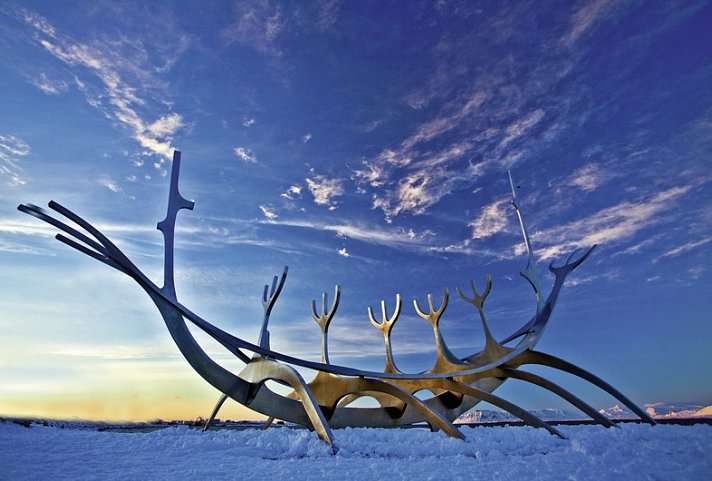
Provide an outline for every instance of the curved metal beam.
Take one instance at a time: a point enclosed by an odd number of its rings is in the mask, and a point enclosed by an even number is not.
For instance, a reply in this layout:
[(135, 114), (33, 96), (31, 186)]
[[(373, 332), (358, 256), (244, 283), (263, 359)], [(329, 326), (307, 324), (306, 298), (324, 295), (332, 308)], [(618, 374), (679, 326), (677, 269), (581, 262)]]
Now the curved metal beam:
[(551, 355), (536, 351), (528, 351), (522, 354), (521, 358), (517, 360), (517, 366), (524, 364), (536, 364), (554, 368), (574, 375), (587, 381), (605, 391), (630, 409), (644, 421), (652, 425), (657, 424), (652, 417), (615, 388), (597, 376), (571, 363)]

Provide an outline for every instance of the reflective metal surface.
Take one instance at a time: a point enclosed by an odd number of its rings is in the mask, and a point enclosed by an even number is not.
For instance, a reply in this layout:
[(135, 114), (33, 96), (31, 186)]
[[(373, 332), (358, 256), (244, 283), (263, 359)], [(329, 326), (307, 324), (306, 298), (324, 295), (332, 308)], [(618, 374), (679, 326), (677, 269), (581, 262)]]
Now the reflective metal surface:
[[(561, 267), (550, 264), (549, 269), (554, 275), (554, 282), (546, 299), (541, 289), (534, 256), (519, 207), (511, 174), (512, 202), (519, 220), (528, 256), (528, 263), (522, 275), (532, 287), (536, 301), (536, 310), (533, 317), (512, 334), (499, 342), (491, 335), (483, 305), (492, 288), (492, 279), (488, 276), (481, 294), (471, 281), (471, 296), (456, 288), (459, 297), (475, 307), (485, 335), (485, 347), (469, 356), (458, 358), (449, 348), (438, 326), (449, 302), (449, 292), (445, 288), (437, 310), (432, 295), (427, 294), (427, 309), (414, 299), (414, 311), (432, 326), (437, 358), (432, 368), (422, 373), (405, 373), (397, 369), (391, 345), (391, 332), (401, 313), (402, 301), (398, 293), (392, 314), (388, 315), (385, 300), (381, 304), (381, 319), (377, 320), (370, 306), (366, 311), (371, 324), (383, 334), (385, 349), (384, 372), (368, 371), (329, 363), (328, 330), (338, 308), (341, 294), (337, 285), (330, 308), (326, 293), (322, 294), (321, 309), (312, 301), (312, 316), (321, 331), (321, 362), (307, 361), (272, 350), (270, 344), (269, 319), (286, 281), (288, 269), (263, 288), (264, 315), (256, 345), (229, 333), (197, 316), (177, 300), (174, 279), (174, 239), (177, 214), (182, 209), (193, 210), (194, 203), (182, 197), (178, 189), (181, 155), (176, 151), (174, 155), (166, 218), (157, 224), (164, 237), (164, 280), (160, 288), (144, 274), (107, 238), (88, 222), (54, 201), (49, 202), (50, 209), (77, 225), (80, 231), (31, 204), (20, 205), (18, 209), (60, 229), (57, 240), (133, 278), (154, 302), (179, 350), (196, 372), (222, 393), (206, 425), (206, 430), (228, 398), (269, 417), (266, 426), (275, 418), (303, 425), (313, 430), (327, 443), (334, 444), (333, 428), (352, 426), (401, 426), (424, 422), (452, 437), (463, 437), (452, 421), (481, 401), (486, 401), (511, 413), (530, 424), (561, 436), (558, 431), (523, 408), (493, 394), (494, 390), (509, 378), (543, 388), (557, 395), (604, 426), (614, 426), (613, 422), (567, 390), (538, 375), (521, 370), (527, 364), (543, 365), (572, 374), (600, 388), (634, 411), (644, 421), (655, 424), (651, 417), (617, 390), (596, 376), (568, 362), (534, 350), (548, 322), (567, 275), (589, 257), (595, 246), (577, 257), (575, 251)], [(208, 356), (190, 332), (186, 320), (206, 332), (246, 365), (237, 375), (224, 368)], [(380, 407), (356, 407), (351, 403), (361, 396), (373, 397)], [(291, 393), (279, 394), (265, 384), (269, 379), (291, 388)], [(314, 378), (307, 383), (296, 368), (316, 370)], [(424, 389), (432, 394), (425, 399), (416, 398), (415, 393)]]

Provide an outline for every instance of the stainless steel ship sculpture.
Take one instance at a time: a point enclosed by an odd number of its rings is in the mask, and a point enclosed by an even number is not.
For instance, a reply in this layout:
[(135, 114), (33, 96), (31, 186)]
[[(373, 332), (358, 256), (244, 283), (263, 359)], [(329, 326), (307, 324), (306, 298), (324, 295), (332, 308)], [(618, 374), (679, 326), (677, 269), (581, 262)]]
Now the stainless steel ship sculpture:
[[(164, 236), (164, 280), (161, 288), (139, 270), (119, 248), (91, 224), (60, 204), (51, 201), (48, 207), (67, 220), (59, 220), (39, 207), (26, 203), (17, 208), (63, 231), (55, 236), (59, 241), (129, 276), (141, 286), (156, 305), (181, 353), (195, 370), (222, 394), (206, 425), (207, 429), (225, 400), (229, 398), (268, 417), (265, 428), (276, 418), (313, 429), (326, 442), (333, 445), (332, 428), (353, 427), (392, 427), (426, 423), (434, 430), (441, 430), (451, 437), (464, 438), (452, 421), (483, 400), (514, 415), (529, 424), (563, 437), (558, 430), (526, 410), (492, 393), (507, 379), (516, 379), (536, 385), (557, 395), (602, 425), (610, 427), (615, 423), (562, 387), (536, 374), (520, 369), (526, 365), (542, 365), (574, 375), (609, 393), (646, 422), (655, 424), (651, 417), (616, 389), (595, 375), (562, 359), (534, 350), (548, 322), (567, 275), (589, 257), (595, 245), (579, 256), (575, 251), (562, 266), (548, 265), (555, 282), (545, 297), (538, 279), (535, 259), (512, 185), (512, 203), (518, 216), (528, 255), (528, 264), (521, 274), (533, 288), (537, 311), (521, 328), (501, 341), (497, 341), (490, 332), (485, 314), (484, 304), (492, 286), (491, 277), (486, 277), (484, 290), (480, 293), (472, 281), (470, 294), (456, 288), (458, 297), (474, 306), (481, 321), (486, 341), (483, 350), (460, 359), (448, 348), (439, 328), (439, 322), (448, 304), (448, 290), (444, 289), (437, 310), (431, 294), (427, 295), (427, 310), (414, 300), (415, 312), (432, 326), (437, 356), (433, 368), (421, 373), (404, 373), (396, 367), (391, 347), (391, 332), (401, 312), (401, 295), (396, 295), (394, 309), (389, 316), (385, 301), (381, 302), (380, 320), (368, 307), (368, 317), (375, 328), (382, 332), (385, 345), (385, 365), (383, 373), (330, 364), (328, 350), (328, 330), (339, 304), (340, 288), (336, 286), (333, 301), (328, 309), (327, 294), (322, 294), (320, 311), (312, 301), (312, 314), (322, 333), (321, 360), (316, 362), (293, 357), (270, 349), (269, 319), (287, 278), (287, 268), (268, 285), (264, 286), (263, 298), (264, 314), (258, 342), (254, 344), (227, 332), (203, 319), (178, 301), (174, 281), (174, 239), (176, 216), (181, 209), (193, 210), (194, 204), (179, 193), (178, 183), (181, 155), (176, 150), (173, 159), (167, 215), (157, 226)], [(192, 323), (216, 340), (245, 364), (244, 370), (236, 374), (227, 370), (208, 356), (190, 332), (187, 322)], [(359, 407), (354, 401), (363, 395), (377, 399), (378, 407)], [(266, 384), (269, 379), (288, 386), (292, 391), (281, 395)], [(316, 373), (312, 381), (306, 382), (296, 368), (310, 369)], [(414, 394), (422, 389), (432, 393), (428, 399), (417, 398)]]

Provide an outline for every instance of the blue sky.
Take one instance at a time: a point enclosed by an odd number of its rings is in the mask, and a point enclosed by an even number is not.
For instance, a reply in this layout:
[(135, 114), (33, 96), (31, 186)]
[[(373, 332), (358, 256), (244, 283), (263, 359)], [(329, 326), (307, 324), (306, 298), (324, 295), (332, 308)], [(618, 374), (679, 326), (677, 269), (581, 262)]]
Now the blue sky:
[[(600, 0), (577, 2), (334, 2), (44, 2), (0, 2), (0, 302), (0, 413), (135, 419), (207, 415), (218, 394), (193, 373), (177, 351), (149, 299), (131, 281), (53, 240), (54, 230), (16, 211), (18, 203), (58, 201), (101, 228), (153, 279), (162, 276), (162, 239), (154, 224), (165, 216), (172, 149), (182, 150), (181, 192), (197, 205), (178, 219), (176, 267), (178, 298), (208, 320), (249, 341), (256, 341), (261, 318), (261, 287), (288, 264), (291, 272), (271, 322), (272, 347), (289, 354), (319, 360), (319, 329), (310, 317), (310, 302), (340, 283), (343, 299), (330, 330), (330, 358), (335, 363), (378, 369), (384, 363), (381, 336), (368, 322), (366, 308), (403, 294), (404, 311), (393, 333), (395, 358), (402, 370), (430, 368), (435, 351), (429, 326), (412, 311), (411, 299), (478, 282), (491, 272), (494, 286), (486, 307), (495, 336), (505, 337), (531, 316), (535, 304), (531, 291), (518, 274), (527, 262), (510, 196), (507, 169), (513, 173), (543, 280), (548, 262), (595, 243), (601, 246), (572, 276), (539, 348), (597, 373), (641, 403), (664, 400), (712, 403), (712, 307), (710, 262), (712, 258), (712, 55), (712, 5), (707, 2), (635, 2)], [(451, 349), (464, 356), (482, 348), (484, 336), (473, 308), (453, 297), (440, 326)], [(559, 404), (555, 399), (512, 380), (497, 392), (532, 409)], [(575, 380), (540, 370), (601, 408), (614, 401)], [(205, 339), (207, 350), (237, 370), (240, 366)]]

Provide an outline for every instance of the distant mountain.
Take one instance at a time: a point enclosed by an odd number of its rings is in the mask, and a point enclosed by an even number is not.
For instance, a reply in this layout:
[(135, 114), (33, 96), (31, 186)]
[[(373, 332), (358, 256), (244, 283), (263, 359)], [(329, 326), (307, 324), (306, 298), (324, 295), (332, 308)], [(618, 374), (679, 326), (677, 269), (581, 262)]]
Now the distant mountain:
[(708, 417), (712, 417), (712, 405), (706, 406), (689, 403), (679, 403), (675, 404), (669, 403), (654, 403), (645, 405), (646, 411), (652, 416), (656, 418)]
[[(654, 418), (660, 419), (689, 418), (712, 418), (712, 405), (708, 406), (692, 403), (668, 403), (658, 402), (644, 405), (645, 410)], [(460, 416), (455, 422), (460, 424), (473, 423), (483, 423), (518, 420), (517, 417), (506, 412), (495, 410), (471, 410)], [(588, 418), (582, 413), (556, 409), (544, 409), (531, 411), (534, 415), (545, 421), (558, 421), (584, 419)], [(637, 419), (636, 415), (626, 407), (619, 405), (615, 405), (608, 408), (600, 409), (599, 412), (612, 419)]]
[[(705, 406), (700, 404), (690, 403), (673, 403), (657, 402), (643, 405), (645, 409), (651, 417), (659, 419), (681, 418), (712, 417), (712, 406)], [(610, 418), (617, 419), (635, 418), (638, 417), (628, 409), (619, 405), (615, 405), (611, 407), (599, 411)]]
[[(483, 423), (518, 420), (517, 417), (507, 412), (495, 410), (471, 410), (461, 415), (455, 422), (460, 424), (475, 423)], [(536, 416), (546, 421), (556, 421), (582, 419), (583, 415), (576, 414), (565, 410), (548, 408), (546, 409), (530, 411)]]

